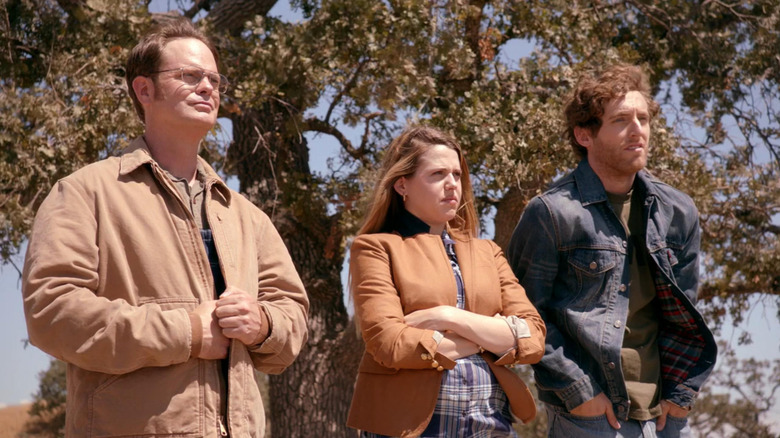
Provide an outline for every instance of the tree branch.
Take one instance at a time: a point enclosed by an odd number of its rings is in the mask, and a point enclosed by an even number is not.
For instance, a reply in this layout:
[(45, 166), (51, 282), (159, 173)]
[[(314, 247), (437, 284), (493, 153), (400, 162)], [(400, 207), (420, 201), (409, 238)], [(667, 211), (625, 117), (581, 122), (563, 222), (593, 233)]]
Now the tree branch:
[(759, 290), (755, 284), (737, 283), (729, 286), (725, 291), (721, 288), (712, 284), (703, 284), (700, 288), (698, 294), (699, 300), (708, 301), (720, 296), (723, 291), (730, 297), (734, 297), (744, 295), (749, 295), (758, 293), (772, 295), (780, 295), (780, 289), (775, 289)]
[(347, 93), (353, 89), (357, 82), (359, 76), (365, 65), (367, 65), (371, 58), (367, 58), (360, 62), (350, 78), (344, 86), (334, 98), (328, 108), (324, 121), (326, 124), (330, 124), (330, 119), (333, 111), (338, 104)]
[[(634, 6), (638, 11), (642, 13), (652, 21), (661, 26), (666, 30), (670, 37), (673, 35), (670, 24), (669, 23), (671, 20), (668, 14), (664, 11), (652, 5), (646, 5), (634, 0), (627, 0), (626, 3)], [(651, 9), (660, 15), (665, 15), (665, 20), (658, 17), (653, 14), (650, 10)]]
[(303, 122), (306, 130), (327, 134), (333, 136), (340, 144), (345, 151), (352, 157), (357, 160), (364, 161), (365, 151), (363, 148), (357, 149), (353, 146), (352, 142), (338, 129), (334, 126), (326, 122), (315, 117), (309, 117)]
[(363, 157), (365, 157), (366, 152), (368, 145), (368, 139), (370, 135), (370, 124), (371, 120), (383, 114), (382, 112), (374, 112), (368, 114), (364, 116), (366, 123), (365, 129), (361, 140), (361, 144), (359, 148), (359, 151), (361, 155), (361, 162)]
[(277, 0), (224, 0), (218, 1), (215, 5), (211, 5), (211, 1), (202, 1), (202, 3), (208, 3), (211, 9), (208, 15), (209, 20), (215, 29), (222, 32), (233, 35), (238, 35), (244, 28), (246, 22), (259, 15), (264, 17), (270, 11), (277, 2)]

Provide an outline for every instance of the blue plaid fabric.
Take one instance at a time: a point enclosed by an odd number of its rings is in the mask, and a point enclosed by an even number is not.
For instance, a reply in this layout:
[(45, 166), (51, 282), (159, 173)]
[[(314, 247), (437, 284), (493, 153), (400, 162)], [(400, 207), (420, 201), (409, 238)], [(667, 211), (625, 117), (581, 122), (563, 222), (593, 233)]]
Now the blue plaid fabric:
[[(486, 438), (517, 437), (512, 425), (510, 407), (505, 393), (498, 383), (485, 360), (478, 354), (456, 360), (455, 369), (443, 371), (441, 388), (433, 415), (427, 427), (420, 436), (426, 438), (438, 437), (443, 438)], [(452, 266), (457, 286), (457, 307), (463, 309), (465, 305), (465, 289), (454, 248), (455, 243), (445, 230), (441, 236)], [(362, 431), (361, 438), (388, 438), (388, 436)]]
[(493, 375), (484, 359), (478, 354), (457, 360), (454, 370), (444, 372), (442, 384), (436, 406), (431, 420), (421, 437), (465, 437), (478, 438), (501, 437), (516, 437), (510, 420), (511, 416), (506, 396)]

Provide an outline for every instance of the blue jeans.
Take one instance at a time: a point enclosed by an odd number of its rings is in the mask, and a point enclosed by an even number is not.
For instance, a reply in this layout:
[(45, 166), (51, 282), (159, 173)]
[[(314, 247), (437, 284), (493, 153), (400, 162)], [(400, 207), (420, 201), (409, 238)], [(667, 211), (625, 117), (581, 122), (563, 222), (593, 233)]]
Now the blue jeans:
[(692, 436), (690, 428), (687, 423), (687, 418), (677, 418), (668, 415), (665, 428), (661, 431), (656, 432), (656, 420), (642, 421), (632, 420), (620, 421), (621, 428), (617, 430), (612, 428), (604, 415), (593, 417), (582, 417), (570, 414), (563, 408), (544, 403), (548, 418), (548, 438), (670, 438), (688, 438)]

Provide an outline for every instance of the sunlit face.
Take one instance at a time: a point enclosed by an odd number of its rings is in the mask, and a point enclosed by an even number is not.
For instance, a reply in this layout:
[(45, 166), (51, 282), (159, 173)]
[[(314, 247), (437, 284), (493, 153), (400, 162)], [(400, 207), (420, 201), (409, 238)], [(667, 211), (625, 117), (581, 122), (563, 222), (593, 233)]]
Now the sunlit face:
[(595, 137), (590, 131), (582, 128), (575, 128), (575, 134), (579, 143), (587, 149), (587, 158), (589, 163), (598, 176), (603, 179), (620, 179), (631, 178), (647, 164), (650, 130), (650, 116), (646, 99), (637, 91), (630, 91), (625, 96), (613, 100), (606, 106), (602, 120), (602, 125)]
[[(219, 92), (212, 85), (208, 79), (203, 79), (196, 85), (189, 85), (181, 80), (181, 74), (175, 71), (156, 73), (156, 79), (154, 83), (154, 100), (145, 107), (146, 119), (162, 122), (169, 128), (191, 129), (196, 126), (207, 130), (212, 128), (216, 122), (220, 99)], [(195, 67), (212, 72), (218, 72), (215, 60), (209, 48), (202, 42), (196, 39), (188, 38), (170, 40), (163, 49), (161, 55), (161, 60), (158, 71), (170, 70), (182, 67)]]
[(430, 226), (432, 233), (440, 233), (449, 221), (455, 217), (460, 203), (462, 193), (460, 160), (456, 151), (444, 145), (437, 145), (431, 147), (419, 157), (417, 172), (410, 176), (400, 178), (394, 185), (397, 192), (402, 196), (406, 195), (405, 206), (407, 210)]

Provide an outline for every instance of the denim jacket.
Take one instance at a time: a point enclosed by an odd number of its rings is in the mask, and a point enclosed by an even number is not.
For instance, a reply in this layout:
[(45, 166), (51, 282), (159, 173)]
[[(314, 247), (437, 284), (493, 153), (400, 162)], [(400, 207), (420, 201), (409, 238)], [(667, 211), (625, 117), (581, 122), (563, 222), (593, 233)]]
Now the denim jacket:
[[(545, 321), (547, 328), (545, 356), (534, 368), (540, 400), (570, 410), (603, 392), (611, 400), (618, 419), (627, 419), (629, 403), (620, 360), (628, 308), (630, 274), (627, 236), (619, 219), (610, 206), (603, 184), (584, 159), (574, 171), (528, 204), (514, 232), (508, 251), (508, 258), (517, 277)], [(643, 201), (643, 209), (646, 219), (646, 246), (653, 262), (650, 266), (659, 301), (659, 326), (658, 341), (661, 364), (661, 397), (683, 407), (692, 406), (696, 395), (715, 365), (717, 349), (713, 336), (695, 307), (698, 285), (700, 234), (697, 209), (687, 195), (655, 179), (648, 172), (640, 171), (634, 186)]]

